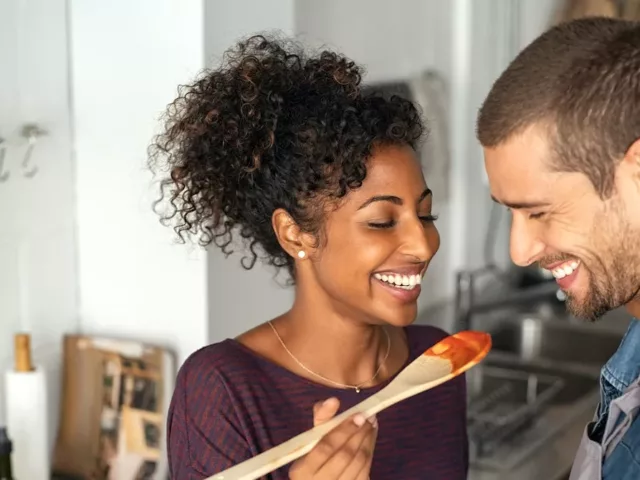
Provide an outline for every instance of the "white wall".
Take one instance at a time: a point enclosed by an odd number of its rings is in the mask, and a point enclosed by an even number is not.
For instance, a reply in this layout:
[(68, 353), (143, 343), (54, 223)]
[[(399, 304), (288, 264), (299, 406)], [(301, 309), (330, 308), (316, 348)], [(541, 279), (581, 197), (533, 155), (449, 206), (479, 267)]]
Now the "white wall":
[(396, 80), (418, 72), (430, 62), (432, 50), (429, 46), (432, 39), (432, 32), (426, 26), (432, 6), (430, 0), (399, 0), (392, 2), (381, 0), (327, 0), (320, 2), (312, 0), (299, 0), (296, 4), (296, 32), (310, 44), (333, 47), (366, 66), (367, 72), (366, 81)]
[(267, 1), (255, 0), (204, 0), (204, 37), (205, 41), (204, 46), (207, 66), (215, 66), (220, 62), (223, 52), (233, 45), (239, 39), (246, 36), (265, 31), (280, 31), (286, 35), (291, 35), (294, 31), (294, 18), (295, 0), (271, 0)]
[[(465, 113), (460, 116), (461, 121), (456, 127), (460, 141), (453, 143), (461, 148), (458, 157), (467, 159), (467, 168), (458, 172), (475, 182), (463, 183), (469, 185), (464, 207), (466, 212), (465, 222), (466, 234), (461, 235), (466, 244), (464, 264), (475, 268), (483, 265), (484, 238), (489, 220), (489, 212), (493, 206), (489, 196), (481, 148), (475, 137), (475, 124), (477, 112), (493, 83), (519, 51), (550, 26), (555, 10), (561, 5), (555, 0), (456, 0), (461, 3), (467, 2), (473, 7), (471, 28), (467, 29), (471, 48), (468, 52), (470, 60), (463, 89), (467, 92), (468, 100)], [(510, 216), (505, 209), (501, 209), (501, 217), (494, 250), (496, 261), (506, 267), (512, 265), (509, 255), (509, 238)], [(478, 180), (483, 179), (482, 185)]]
[[(7, 183), (0, 183), (0, 372), (11, 366), (13, 353), (13, 334), (20, 330), (32, 333), (35, 361), (49, 372), (51, 391), (50, 406), (51, 414), (50, 437), (55, 436), (60, 386), (60, 355), (62, 334), (77, 329), (76, 303), (74, 186), (71, 155), (66, 15), (65, 0), (38, 0), (28, 1), (0, 1), (0, 135), (9, 141), (4, 162), (10, 173)], [(20, 166), (26, 151), (26, 144), (20, 136), (21, 126), (34, 121), (49, 132), (36, 146), (32, 157), (40, 172), (31, 180), (23, 176)], [(0, 426), (3, 422), (3, 380), (3, 375), (0, 379)]]
[[(56, 432), (60, 385), (61, 338), (64, 333), (82, 331), (157, 342), (175, 349), (179, 360), (208, 341), (206, 253), (174, 245), (171, 231), (160, 225), (150, 206), (155, 192), (144, 187), (151, 182), (145, 166), (146, 150), (161, 111), (175, 95), (177, 85), (191, 79), (204, 65), (203, 3), (165, 0), (93, 2), (86, 0), (4, 0), (0, 4), (0, 135), (10, 141), (5, 162), (12, 176), (0, 186), (0, 369), (8, 368), (12, 353), (12, 334), (20, 329), (33, 333), (34, 359), (50, 371), (51, 438)], [(49, 132), (36, 147), (32, 157), (40, 172), (32, 179), (23, 178), (20, 166), (26, 148), (19, 134), (22, 125), (34, 121)], [(0, 379), (0, 425), (4, 416), (3, 385)]]
[[(227, 258), (214, 246), (208, 249), (208, 263), (209, 341), (216, 342), (228, 337), (233, 337), (285, 311), (290, 305), (293, 298), (291, 289), (283, 287), (273, 279), (274, 271), (259, 263), (250, 271), (243, 270), (240, 263), (242, 256), (239, 252)], [(294, 31), (294, 0), (236, 0), (232, 1), (220, 0), (206, 0), (205, 5), (205, 53), (208, 66), (214, 67), (219, 63), (223, 52), (233, 45), (240, 38), (263, 31), (280, 31), (286, 35), (292, 35)]]
[(181, 360), (208, 341), (206, 257), (203, 251), (173, 244), (172, 232), (159, 224), (150, 206), (157, 190), (144, 188), (151, 182), (145, 164), (147, 146), (157, 125), (157, 116), (175, 96), (177, 85), (189, 81), (203, 66), (203, 6), (201, 2), (177, 0), (112, 0), (108, 2), (81, 0), (70, 0), (73, 110), (77, 188), (79, 307), (82, 328), (86, 333), (115, 335), (154, 342), (174, 348)]

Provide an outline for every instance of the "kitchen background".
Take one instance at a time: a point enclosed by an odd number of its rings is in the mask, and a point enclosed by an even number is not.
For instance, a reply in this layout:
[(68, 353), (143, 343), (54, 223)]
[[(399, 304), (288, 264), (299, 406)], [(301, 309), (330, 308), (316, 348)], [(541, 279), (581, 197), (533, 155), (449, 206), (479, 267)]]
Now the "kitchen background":
[[(491, 258), (499, 267), (508, 268), (508, 217), (498, 218), (489, 198), (480, 149), (473, 134), (476, 111), (495, 78), (522, 47), (553, 23), (566, 2), (558, 0), (316, 0), (109, 0), (0, 0), (0, 286), (0, 367), (11, 368), (14, 332), (30, 332), (35, 364), (46, 365), (49, 381), (49, 443), (53, 446), (60, 408), (63, 336), (70, 333), (138, 341), (163, 347), (174, 354), (177, 366), (198, 347), (238, 334), (288, 308), (293, 293), (279, 284), (272, 271), (259, 265), (250, 272), (241, 268), (239, 254), (226, 259), (218, 250), (176, 245), (171, 230), (161, 226), (151, 208), (156, 193), (145, 165), (145, 152), (164, 106), (174, 98), (178, 84), (189, 82), (202, 68), (215, 65), (225, 49), (246, 34), (275, 29), (302, 39), (308, 44), (333, 46), (368, 67), (366, 83), (376, 88), (397, 88), (421, 103), (434, 131), (424, 153), (427, 181), (434, 186), (442, 247), (428, 273), (419, 321), (438, 324), (451, 331), (459, 327), (449, 308), (456, 295), (456, 273), (481, 267)], [(481, 478), (527, 478), (495, 475)]]

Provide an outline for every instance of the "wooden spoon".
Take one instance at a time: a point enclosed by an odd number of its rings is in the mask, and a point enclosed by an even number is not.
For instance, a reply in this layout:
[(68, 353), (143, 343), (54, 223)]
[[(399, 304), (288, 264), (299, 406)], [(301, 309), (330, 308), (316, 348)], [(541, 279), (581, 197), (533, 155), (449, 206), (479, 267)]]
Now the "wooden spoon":
[(362, 413), (365, 417), (369, 417), (405, 399), (433, 388), (465, 372), (480, 362), (488, 353), (491, 348), (491, 337), (487, 333), (472, 331), (463, 331), (445, 338), (427, 350), (403, 370), (384, 388), (365, 400), (328, 421), (292, 438), (285, 442), (233, 467), (212, 476), (205, 480), (255, 480), (295, 460), (309, 452), (322, 437), (349, 417), (357, 413)]

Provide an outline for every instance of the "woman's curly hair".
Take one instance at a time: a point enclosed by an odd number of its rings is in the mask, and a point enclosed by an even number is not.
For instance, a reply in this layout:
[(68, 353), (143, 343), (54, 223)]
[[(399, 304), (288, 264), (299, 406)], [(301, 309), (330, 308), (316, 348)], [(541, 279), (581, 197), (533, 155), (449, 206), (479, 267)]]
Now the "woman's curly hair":
[(192, 84), (181, 88), (178, 98), (168, 107), (163, 131), (150, 146), (150, 164), (153, 170), (166, 172), (161, 181), (161, 199), (169, 208), (161, 213), (164, 223), (172, 224), (179, 237), (195, 236), (203, 247), (214, 242), (227, 256), (238, 237), (247, 241), (249, 253), (241, 262), (246, 269), (251, 269), (259, 256), (275, 267), (287, 266), (293, 278), (293, 260), (280, 246), (271, 223), (273, 211), (280, 208), (286, 210), (302, 230), (317, 235), (321, 232), (322, 218), (328, 201), (338, 200), (363, 183), (373, 147), (381, 145), (409, 145), (415, 149), (425, 130), (420, 115), (413, 104), (403, 98), (361, 93), (362, 69), (347, 58), (327, 50), (310, 57), (294, 43), (263, 36), (253, 36), (226, 53), (222, 67), (205, 73)]

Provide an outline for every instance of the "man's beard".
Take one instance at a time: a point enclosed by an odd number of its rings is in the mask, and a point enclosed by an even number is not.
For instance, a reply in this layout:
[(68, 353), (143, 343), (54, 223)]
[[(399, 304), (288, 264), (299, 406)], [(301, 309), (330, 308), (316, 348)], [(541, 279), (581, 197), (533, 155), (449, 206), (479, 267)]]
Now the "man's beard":
[(598, 272), (587, 268), (583, 261), (579, 268), (587, 270), (589, 277), (589, 286), (581, 301), (567, 292), (566, 307), (571, 315), (589, 322), (595, 322), (607, 313), (628, 303), (638, 296), (640, 288), (640, 268), (635, 268), (637, 261), (622, 260), (622, 251), (618, 253), (610, 265)]
[(608, 312), (618, 307), (614, 301), (614, 298), (601, 291), (601, 289), (591, 278), (589, 288), (585, 295), (585, 298), (581, 301), (576, 298), (567, 291), (566, 296), (565, 304), (568, 312), (575, 317), (590, 322), (594, 322), (598, 320)]

